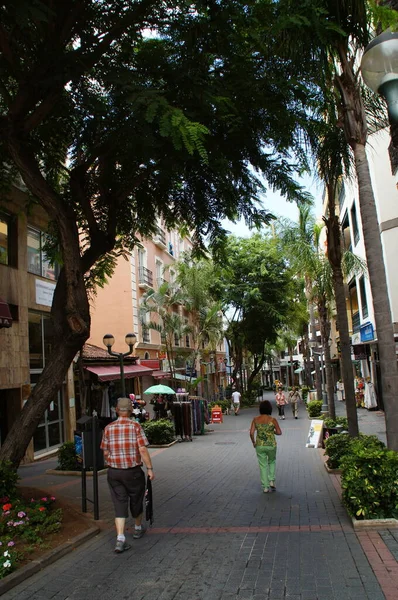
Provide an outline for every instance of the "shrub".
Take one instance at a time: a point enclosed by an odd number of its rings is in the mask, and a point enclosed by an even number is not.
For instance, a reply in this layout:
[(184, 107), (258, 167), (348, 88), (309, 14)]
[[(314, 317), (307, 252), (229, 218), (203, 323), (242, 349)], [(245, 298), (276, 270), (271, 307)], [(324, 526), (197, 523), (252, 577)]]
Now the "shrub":
[(361, 447), (365, 450), (380, 449), (384, 448), (384, 444), (374, 435), (366, 435), (360, 434), (359, 438), (352, 438), (347, 434), (342, 433), (330, 436), (325, 443), (325, 453), (328, 457), (327, 464), (330, 468), (336, 469), (342, 467), (342, 461), (345, 456), (349, 456), (351, 453), (351, 447), (353, 442), (360, 441)]
[(252, 389), (250, 393), (246, 391), (242, 393), (241, 398), (241, 407), (249, 407), (253, 406), (256, 402), (258, 397), (257, 390)]
[(343, 490), (343, 501), (350, 515), (360, 519), (391, 518), (398, 518), (398, 454), (385, 448), (379, 440), (369, 439), (365, 440), (362, 438), (375, 438), (376, 436), (363, 436), (353, 439), (350, 446), (350, 453), (345, 455), (341, 462), (342, 470), (342, 477), (341, 482)]
[(13, 499), (17, 494), (17, 483), (19, 479), (18, 473), (10, 461), (0, 462), (0, 501), (5, 498), (9, 499)]
[(325, 453), (328, 457), (327, 463), (328, 467), (332, 469), (336, 469), (340, 468), (340, 462), (342, 458), (349, 450), (350, 445), (352, 438), (347, 434), (341, 434), (331, 435), (325, 442)]
[(307, 406), (309, 417), (314, 418), (318, 417), (321, 415), (322, 407), (323, 402), (319, 400), (315, 400), (308, 403)]
[(348, 429), (348, 421), (346, 417), (337, 417), (333, 419), (329, 417), (325, 419), (324, 420), (324, 424), (325, 428), (331, 429), (336, 427), (336, 425), (342, 425), (344, 429)]
[(148, 421), (142, 424), (144, 430), (150, 444), (157, 445), (163, 445), (171, 443), (175, 438), (174, 426), (172, 422), (166, 419), (161, 419), (154, 421)]
[(74, 442), (66, 442), (61, 445), (58, 451), (58, 470), (68, 471), (81, 470), (81, 467), (78, 463), (78, 459)]
[(301, 390), (301, 394), (303, 402), (306, 403), (307, 401), (309, 390), (310, 388), (307, 386), (302, 386)]

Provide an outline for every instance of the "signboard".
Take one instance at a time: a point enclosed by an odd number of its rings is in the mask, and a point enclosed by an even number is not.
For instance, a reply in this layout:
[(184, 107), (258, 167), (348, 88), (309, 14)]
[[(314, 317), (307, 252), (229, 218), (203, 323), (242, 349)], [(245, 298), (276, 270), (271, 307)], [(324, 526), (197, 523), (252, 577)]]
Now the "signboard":
[(35, 280), (36, 288), (36, 303), (42, 305), (50, 307), (52, 306), (54, 292), (55, 290), (56, 284), (55, 284), (37, 279)]
[(360, 327), (360, 338), (361, 342), (366, 342), (374, 340), (374, 330), (373, 326), (371, 322), (367, 322)]
[(211, 423), (222, 423), (223, 421), (222, 410), (220, 406), (216, 405), (211, 410)]
[(310, 428), (307, 440), (306, 447), (309, 448), (318, 448), (321, 442), (321, 438), (323, 429), (323, 420), (315, 419), (311, 421)]
[(355, 360), (366, 360), (367, 356), (366, 347), (365, 345), (357, 345), (353, 346), (353, 349)]

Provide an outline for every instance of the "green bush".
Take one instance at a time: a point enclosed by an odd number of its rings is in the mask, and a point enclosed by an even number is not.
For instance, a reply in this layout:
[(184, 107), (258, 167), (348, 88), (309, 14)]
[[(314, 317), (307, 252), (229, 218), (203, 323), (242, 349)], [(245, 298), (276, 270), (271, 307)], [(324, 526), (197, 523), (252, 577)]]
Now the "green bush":
[(79, 465), (74, 442), (66, 442), (61, 445), (58, 451), (58, 463), (57, 470), (70, 471), (81, 470), (81, 466)]
[(364, 440), (363, 438), (375, 438), (376, 436), (363, 436), (353, 439), (350, 446), (350, 452), (343, 457), (341, 462), (342, 472), (341, 484), (343, 489), (343, 501), (350, 515), (360, 519), (393, 518), (398, 518), (398, 453), (386, 449), (379, 440)]
[(246, 391), (242, 393), (241, 398), (241, 407), (249, 407), (253, 406), (256, 402), (258, 397), (257, 392), (257, 390), (252, 390), (250, 393)]
[(307, 386), (302, 386), (301, 389), (301, 394), (303, 402), (306, 403), (307, 401), (308, 395), (310, 388)]
[(348, 428), (348, 421), (346, 417), (337, 417), (333, 419), (329, 417), (325, 419), (324, 420), (324, 424), (325, 428), (329, 428), (328, 429), (336, 427), (336, 425), (342, 425), (343, 429), (347, 430)]
[(321, 415), (322, 407), (323, 402), (319, 400), (315, 400), (313, 401), (312, 401), (307, 404), (307, 408), (309, 417), (314, 418), (318, 417)]
[(349, 456), (351, 453), (351, 447), (353, 442), (360, 441), (362, 448), (369, 450), (384, 448), (384, 444), (374, 435), (366, 435), (360, 434), (359, 438), (352, 438), (347, 434), (342, 433), (330, 436), (325, 443), (325, 453), (328, 457), (327, 464), (330, 468), (337, 469), (342, 467), (342, 461), (345, 456)]
[(155, 445), (163, 445), (168, 444), (174, 441), (175, 435), (174, 426), (172, 422), (167, 419), (160, 419), (155, 421), (148, 421), (142, 424), (144, 430), (150, 444)]
[(4, 500), (4, 501), (15, 498), (17, 494), (17, 483), (19, 479), (19, 475), (14, 467), (11, 462), (7, 461), (3, 462), (0, 462), (0, 500)]

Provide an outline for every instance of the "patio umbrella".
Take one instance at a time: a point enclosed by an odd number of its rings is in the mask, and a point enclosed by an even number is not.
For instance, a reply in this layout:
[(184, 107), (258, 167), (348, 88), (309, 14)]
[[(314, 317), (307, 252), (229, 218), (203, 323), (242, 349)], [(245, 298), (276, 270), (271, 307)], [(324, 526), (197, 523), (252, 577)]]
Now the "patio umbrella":
[(146, 390), (145, 389), (144, 394), (175, 394), (174, 390), (168, 386), (161, 384), (157, 384), (159, 385), (154, 385), (150, 387)]

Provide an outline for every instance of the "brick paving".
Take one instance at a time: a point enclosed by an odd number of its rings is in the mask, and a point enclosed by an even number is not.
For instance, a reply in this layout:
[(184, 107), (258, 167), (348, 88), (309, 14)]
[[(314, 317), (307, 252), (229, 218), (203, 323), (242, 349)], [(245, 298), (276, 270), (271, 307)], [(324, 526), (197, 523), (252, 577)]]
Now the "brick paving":
[[(257, 409), (243, 410), (239, 416), (225, 416), (223, 425), (212, 425), (214, 432), (165, 449), (151, 449), (156, 477), (154, 482), (155, 526), (140, 540), (132, 540), (133, 549), (121, 555), (114, 555), (113, 515), (105, 477), (100, 477), (100, 515), (105, 527), (100, 535), (7, 593), (5, 597), (21, 600), (72, 600), (100, 598), (104, 600), (319, 600), (377, 600), (398, 598), (398, 588), (394, 589), (397, 570), (398, 535), (392, 531), (355, 533), (340, 500), (336, 483), (325, 470), (318, 450), (304, 448), (310, 423), (302, 406), (298, 421), (292, 418), (288, 407), (286, 420), (280, 422), (283, 434), (278, 440), (276, 493), (262, 494), (257, 462), (248, 434), (249, 425)], [(21, 468), (24, 484), (42, 488), (80, 506), (80, 482), (75, 479), (42, 474), (44, 469), (53, 466), (52, 461)]]

